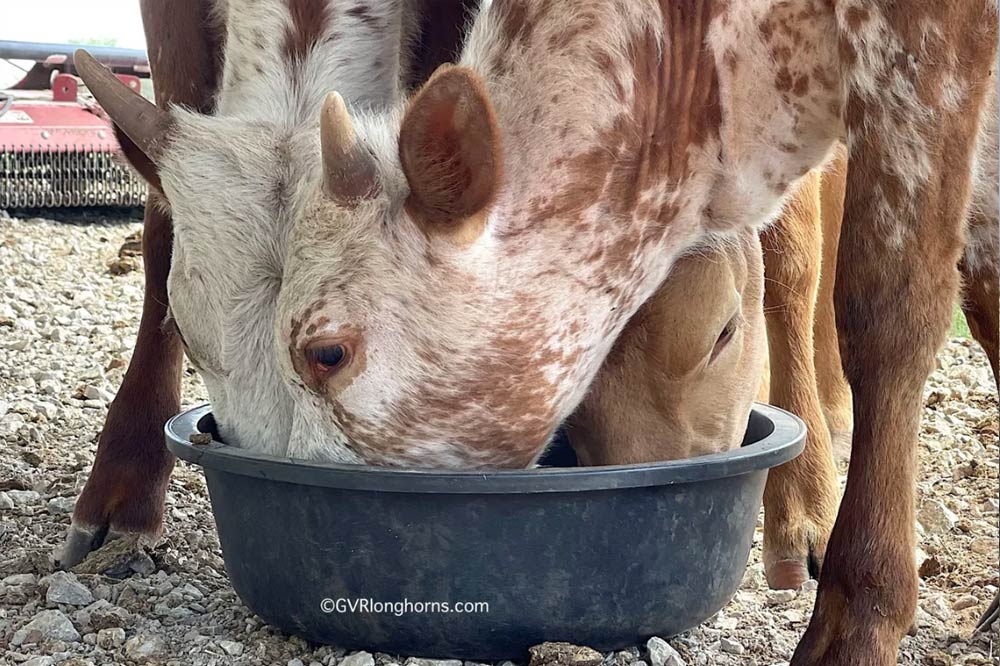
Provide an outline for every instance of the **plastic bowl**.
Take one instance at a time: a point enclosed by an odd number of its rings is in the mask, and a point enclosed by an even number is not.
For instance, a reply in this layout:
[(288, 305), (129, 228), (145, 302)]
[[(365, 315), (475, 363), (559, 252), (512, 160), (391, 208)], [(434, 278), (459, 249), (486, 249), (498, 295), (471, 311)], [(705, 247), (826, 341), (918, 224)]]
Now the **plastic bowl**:
[(215, 433), (209, 405), (183, 412), (166, 423), (167, 445), (178, 457), (203, 466), (229, 579), (242, 600), (270, 625), (315, 642), (388, 653), (484, 660), (523, 658), (528, 647), (546, 641), (567, 641), (608, 651), (634, 645), (654, 635), (667, 637), (694, 627), (725, 606), (739, 586), (748, 558), (768, 470), (793, 458), (802, 450), (806, 427), (796, 416), (767, 405), (754, 405), (743, 447), (729, 452), (676, 461), (636, 465), (463, 472), (382, 468), (281, 459), (218, 443), (197, 446), (189, 441), (196, 432)]

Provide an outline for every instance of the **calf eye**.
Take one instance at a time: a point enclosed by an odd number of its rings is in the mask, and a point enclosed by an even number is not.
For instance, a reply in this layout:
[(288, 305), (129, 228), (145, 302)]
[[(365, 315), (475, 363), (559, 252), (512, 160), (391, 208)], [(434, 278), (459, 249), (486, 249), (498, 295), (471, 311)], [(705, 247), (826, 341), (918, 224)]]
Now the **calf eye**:
[(324, 345), (305, 349), (306, 356), (310, 363), (316, 365), (319, 369), (327, 371), (335, 369), (342, 363), (346, 356), (346, 351), (343, 345), (337, 344), (324, 344)]
[(350, 342), (339, 339), (326, 338), (313, 340), (301, 348), (293, 352), (292, 359), (294, 369), (304, 382), (307, 387), (317, 392), (324, 392), (328, 380), (347, 369), (351, 365), (353, 358), (352, 346)]
[(737, 326), (737, 316), (733, 316), (727, 323), (719, 335), (713, 347), (710, 357), (709, 362), (713, 361), (729, 343), (734, 336)]

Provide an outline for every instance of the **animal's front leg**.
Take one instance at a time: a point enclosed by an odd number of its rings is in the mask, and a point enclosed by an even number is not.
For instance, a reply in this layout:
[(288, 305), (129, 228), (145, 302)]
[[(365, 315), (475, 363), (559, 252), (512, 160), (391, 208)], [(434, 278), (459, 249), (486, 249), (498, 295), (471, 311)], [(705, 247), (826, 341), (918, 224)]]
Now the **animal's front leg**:
[(102, 544), (109, 534), (137, 533), (154, 539), (160, 532), (166, 486), (175, 461), (163, 442), (163, 423), (179, 410), (180, 379), (183, 350), (176, 334), (162, 330), (166, 309), (166, 276), (170, 261), (170, 218), (150, 204), (145, 212), (143, 251), (146, 273), (145, 300), (134, 352), (120, 388), (110, 407), (99, 441), (97, 455), (89, 478), (77, 502), (67, 542), (58, 556), (61, 566), (72, 566)]
[[(166, 487), (175, 459), (166, 449), (162, 430), (165, 420), (178, 411), (180, 402), (180, 377), (183, 352), (178, 336), (161, 328), (167, 311), (167, 279), (171, 264), (172, 218), (152, 201), (146, 207), (143, 236), (145, 287), (142, 316), (133, 354), (118, 394), (109, 408), (91, 474), (77, 502), (68, 538), (57, 555), (60, 565), (71, 567), (104, 542), (109, 534), (132, 533), (154, 537), (160, 533)], [(161, 107), (174, 102), (207, 112), (214, 91), (218, 65), (218, 44), (209, 17), (207, 0), (179, 0), (171, 3), (143, 0), (141, 7), (157, 101)], [(119, 136), (126, 156), (143, 176), (156, 180), (154, 166), (128, 141)]]
[(903, 5), (887, 1), (838, 4), (843, 64), (850, 94), (846, 111), (850, 149), (847, 192), (837, 271), (836, 300), (838, 325), (843, 341), (845, 370), (853, 392), (854, 430), (848, 485), (827, 551), (813, 618), (793, 658), (793, 666), (888, 666), (897, 662), (898, 643), (911, 622), (918, 594), (914, 557), (914, 491), (917, 431), (922, 407), (922, 388), (949, 325), (958, 287), (957, 263), (962, 247), (962, 220), (969, 194), (970, 164), (987, 75), (996, 53), (997, 24), (996, 5), (980, 1), (947, 3), (914, 2)]

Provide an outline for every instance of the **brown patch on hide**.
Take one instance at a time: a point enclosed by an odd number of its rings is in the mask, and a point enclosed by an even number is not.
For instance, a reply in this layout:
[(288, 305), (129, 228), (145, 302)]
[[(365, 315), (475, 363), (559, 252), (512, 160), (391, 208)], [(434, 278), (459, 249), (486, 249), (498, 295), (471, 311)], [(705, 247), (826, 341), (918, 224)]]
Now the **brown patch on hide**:
[(870, 19), (870, 14), (868, 10), (860, 7), (849, 7), (846, 13), (846, 17), (848, 25), (851, 31), (856, 32), (860, 29), (861, 26)]
[[(606, 202), (611, 214), (625, 215), (637, 209), (640, 192), (663, 180), (678, 181), (687, 173), (688, 151), (717, 136), (722, 121), (717, 72), (713, 58), (704, 44), (707, 29), (715, 11), (711, 2), (682, 2), (664, 4), (665, 43), (671, 46), (665, 50), (653, 31), (648, 30), (634, 35), (627, 49), (632, 85), (630, 111), (617, 117), (600, 132), (594, 146), (564, 161), (570, 185), (530, 211), (535, 219), (578, 217), (587, 209), (599, 202)], [(616, 87), (624, 101), (626, 95), (614, 57), (609, 52), (600, 52), (593, 57), (599, 68)]]
[(290, 64), (297, 64), (304, 61), (308, 52), (318, 43), (330, 19), (330, 9), (326, 0), (288, 0), (289, 13), (291, 18), (291, 24), (286, 31), (283, 52), (284, 59)]
[[(471, 466), (509, 468), (525, 467), (533, 461), (547, 442), (558, 423), (555, 407), (559, 384), (546, 377), (546, 368), (555, 365), (565, 369), (574, 367), (579, 362), (580, 350), (576, 345), (553, 346), (544, 344), (550, 337), (549, 324), (533, 315), (541, 306), (532, 295), (521, 293), (511, 297), (518, 317), (509, 330), (500, 330), (484, 348), (485, 352), (470, 363), (456, 362), (457, 352), (435, 344), (437, 339), (418, 341), (414, 353), (424, 363), (443, 369), (447, 372), (413, 386), (394, 408), (385, 425), (378, 425), (346, 413), (333, 395), (328, 397), (338, 423), (364, 458), (387, 464), (424, 464), (412, 454), (413, 442), (436, 440), (441, 432), (463, 444)], [(482, 413), (474, 421), (469, 421), (466, 407), (473, 403)]]

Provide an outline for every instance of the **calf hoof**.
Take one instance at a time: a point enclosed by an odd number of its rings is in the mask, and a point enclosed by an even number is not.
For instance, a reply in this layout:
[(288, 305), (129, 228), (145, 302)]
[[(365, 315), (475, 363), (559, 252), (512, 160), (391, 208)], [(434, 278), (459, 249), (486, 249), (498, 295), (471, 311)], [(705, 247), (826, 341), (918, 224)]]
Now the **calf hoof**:
[[(123, 535), (139, 535), (151, 543), (156, 541), (162, 532), (162, 521), (166, 487), (173, 464), (171, 460), (153, 468), (141, 470), (128, 466), (96, 465), (76, 504), (71, 525), (64, 541), (53, 555), (58, 567), (66, 569), (72, 568), (107, 542)], [(112, 473), (111, 467), (115, 467), (118, 473)], [(141, 472), (150, 473), (145, 477)]]
[(810, 521), (796, 525), (774, 524), (783, 522), (772, 519), (768, 524), (768, 518), (765, 512), (765, 528), (763, 558), (766, 579), (770, 589), (799, 589), (807, 580), (819, 578), (829, 536), (832, 529), (833, 517), (823, 523)]
[(822, 639), (822, 645), (816, 645), (811, 633), (815, 634), (811, 625), (794, 654), (789, 666), (896, 666), (900, 637), (883, 635), (877, 631), (850, 631)]
[(56, 566), (65, 569), (72, 568), (82, 561), (93, 551), (97, 550), (106, 543), (123, 536), (123, 533), (111, 530), (106, 526), (94, 526), (80, 525), (73, 522), (68, 530), (67, 535), (62, 545), (55, 550), (54, 557)]
[(813, 577), (806, 562), (799, 560), (786, 560), (777, 561), (770, 567), (765, 567), (765, 574), (769, 587), (776, 590), (789, 589), (795, 590), (801, 588), (806, 581)]
[[(812, 618), (790, 662), (791, 666), (893, 666), (897, 664), (899, 644), (912, 621), (917, 600), (916, 571), (905, 572), (906, 566), (895, 570), (879, 571), (864, 567), (845, 567), (843, 560), (829, 559), (828, 571), (821, 580)], [(839, 573), (850, 572), (850, 583), (843, 583)], [(894, 571), (895, 575), (885, 578), (886, 571)]]

